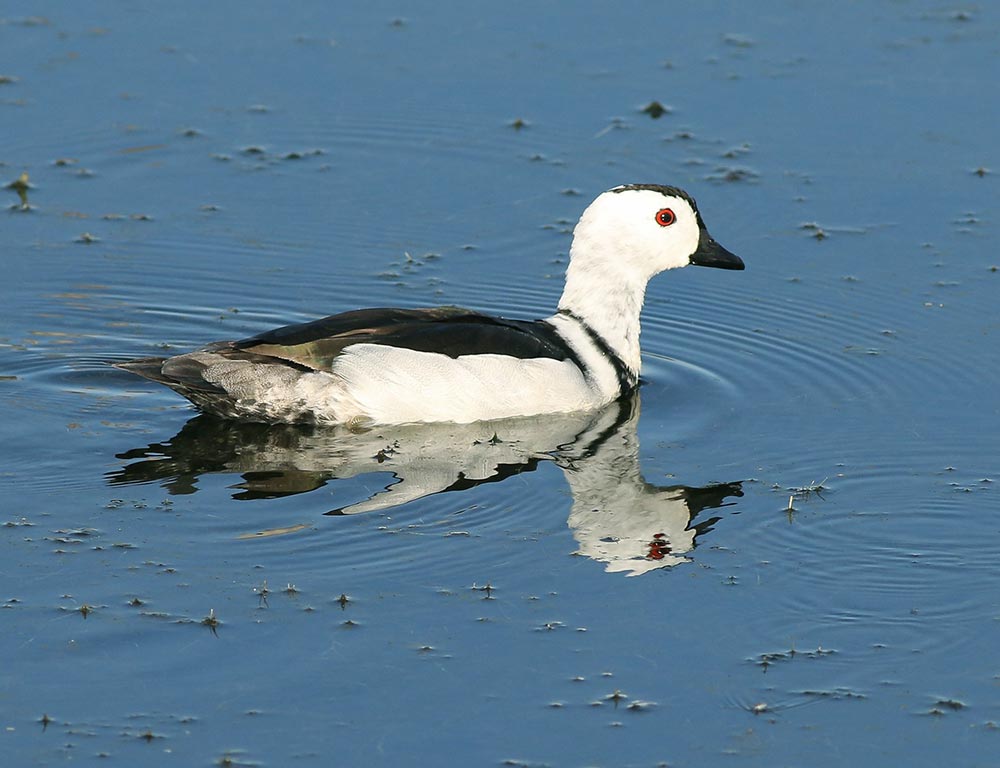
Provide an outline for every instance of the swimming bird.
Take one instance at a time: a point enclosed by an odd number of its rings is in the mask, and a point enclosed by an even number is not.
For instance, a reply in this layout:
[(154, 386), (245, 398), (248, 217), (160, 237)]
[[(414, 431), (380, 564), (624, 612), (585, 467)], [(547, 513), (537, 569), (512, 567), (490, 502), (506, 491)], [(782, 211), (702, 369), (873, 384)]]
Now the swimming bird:
[(193, 352), (168, 358), (150, 357), (119, 363), (115, 366), (168, 386), (206, 412), (225, 417), (262, 422), (304, 422), (356, 426), (418, 422), (468, 422), (598, 409), (637, 387), (640, 369), (640, 314), (648, 281), (659, 272), (691, 264), (728, 269), (744, 269), (742, 260), (718, 244), (708, 233), (693, 197), (677, 187), (653, 184), (626, 184), (601, 193), (584, 211), (574, 229), (564, 289), (555, 314), (539, 321), (511, 320), (453, 306), (423, 309), (374, 308), (346, 312), (310, 322), (281, 327), (242, 340), (216, 342)]

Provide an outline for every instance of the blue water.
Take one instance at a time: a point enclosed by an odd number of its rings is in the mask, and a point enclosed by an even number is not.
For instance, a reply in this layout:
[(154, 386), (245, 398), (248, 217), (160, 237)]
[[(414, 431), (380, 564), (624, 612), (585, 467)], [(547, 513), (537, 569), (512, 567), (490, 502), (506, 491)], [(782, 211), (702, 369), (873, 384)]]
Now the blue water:
[[(0, 18), (0, 180), (28, 175), (29, 189), (5, 189), (0, 376), (0, 751), (6, 764), (545, 766), (995, 764), (1000, 750), (1000, 497), (1000, 259), (996, 249), (999, 10), (931, 3), (636, 3), (366, 4), (365, 8), (253, 3), (51, 3)], [(362, 306), (458, 304), (526, 319), (550, 314), (560, 292), (571, 227), (588, 201), (609, 186), (632, 181), (678, 184), (695, 195), (713, 236), (748, 263), (746, 273), (686, 269), (652, 282), (643, 318), (644, 381), (638, 400), (581, 418), (344, 434), (234, 426), (201, 417), (173, 393), (108, 367), (107, 361), (174, 351)], [(654, 100), (669, 109), (656, 120), (643, 110)]]

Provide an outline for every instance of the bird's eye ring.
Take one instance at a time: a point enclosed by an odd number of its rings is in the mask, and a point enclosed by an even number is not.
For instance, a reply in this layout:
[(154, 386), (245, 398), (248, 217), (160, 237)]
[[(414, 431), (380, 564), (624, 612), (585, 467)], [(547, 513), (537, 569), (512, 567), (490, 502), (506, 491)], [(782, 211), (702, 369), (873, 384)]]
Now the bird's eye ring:
[(671, 225), (676, 221), (676, 217), (671, 208), (665, 208), (657, 211), (655, 218), (656, 222), (661, 226), (666, 227)]

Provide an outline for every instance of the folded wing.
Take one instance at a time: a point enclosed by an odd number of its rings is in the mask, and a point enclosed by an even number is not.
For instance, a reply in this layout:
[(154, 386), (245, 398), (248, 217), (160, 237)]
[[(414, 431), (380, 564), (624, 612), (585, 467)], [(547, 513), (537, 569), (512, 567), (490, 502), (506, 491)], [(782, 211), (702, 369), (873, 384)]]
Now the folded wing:
[(535, 358), (566, 359), (573, 354), (548, 323), (507, 320), (456, 307), (440, 307), (431, 309), (405, 309), (383, 308), (352, 311), (310, 322), (282, 327), (211, 350), (225, 355), (239, 353), (274, 358), (314, 370), (330, 370), (336, 358), (345, 349), (356, 344), (375, 344), (443, 354), (452, 358), (477, 354), (499, 354), (522, 359)]

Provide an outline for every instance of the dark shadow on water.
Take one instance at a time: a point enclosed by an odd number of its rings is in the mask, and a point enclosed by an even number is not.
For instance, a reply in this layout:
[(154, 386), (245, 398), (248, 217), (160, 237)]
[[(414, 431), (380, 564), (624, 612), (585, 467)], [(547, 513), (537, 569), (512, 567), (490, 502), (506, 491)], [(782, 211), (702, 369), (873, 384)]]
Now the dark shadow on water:
[(194, 493), (200, 476), (212, 473), (241, 475), (233, 497), (240, 500), (269, 499), (314, 491), (333, 481), (385, 472), (392, 480), (364, 500), (330, 511), (326, 515), (345, 515), (389, 509), (434, 494), (463, 491), (535, 470), (541, 462), (552, 462), (562, 468), (573, 497), (568, 522), (582, 554), (605, 564), (607, 570), (634, 575), (688, 561), (698, 536), (708, 533), (720, 517), (697, 518), (704, 512), (735, 504), (728, 499), (742, 496), (741, 481), (698, 487), (648, 484), (641, 474), (637, 428), (640, 410), (638, 393), (595, 412), (461, 424), (407, 425), (375, 428), (368, 431), (239, 423), (204, 415), (190, 419), (173, 439), (120, 453), (118, 458), (131, 462), (106, 477), (111, 486), (158, 482), (173, 496)]

